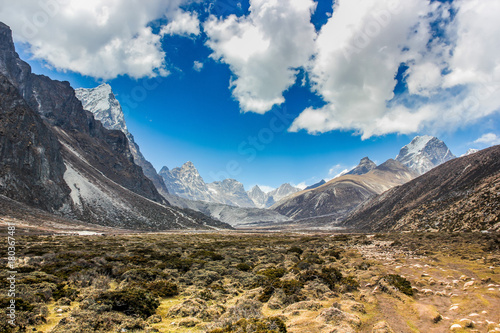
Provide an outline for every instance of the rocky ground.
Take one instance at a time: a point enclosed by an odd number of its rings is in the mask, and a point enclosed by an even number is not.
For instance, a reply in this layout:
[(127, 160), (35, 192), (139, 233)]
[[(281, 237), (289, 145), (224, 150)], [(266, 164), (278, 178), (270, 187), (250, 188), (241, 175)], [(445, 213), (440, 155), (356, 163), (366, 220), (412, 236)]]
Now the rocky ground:
[[(278, 233), (274, 234), (235, 233), (209, 233), (143, 234), (111, 236), (24, 236), (18, 238), (17, 282), (18, 306), (17, 327), (0, 326), (0, 331), (73, 332), (376, 332), (500, 332), (500, 236), (491, 233), (411, 233), (359, 235)], [(7, 288), (6, 276), (1, 276), (2, 288)], [(1, 298), (1, 304), (9, 300)]]

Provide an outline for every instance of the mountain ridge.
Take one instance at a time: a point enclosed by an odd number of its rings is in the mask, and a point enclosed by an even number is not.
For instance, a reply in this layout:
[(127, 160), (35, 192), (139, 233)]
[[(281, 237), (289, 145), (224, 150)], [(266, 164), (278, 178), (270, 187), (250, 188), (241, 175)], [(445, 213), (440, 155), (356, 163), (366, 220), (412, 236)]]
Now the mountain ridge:
[(469, 155), (451, 160), (431, 170), (427, 173), (407, 183), (392, 189), (378, 196), (358, 207), (341, 225), (359, 230), (368, 231), (429, 230), (461, 231), (500, 230), (499, 216), (500, 212), (500, 146), (494, 146)]

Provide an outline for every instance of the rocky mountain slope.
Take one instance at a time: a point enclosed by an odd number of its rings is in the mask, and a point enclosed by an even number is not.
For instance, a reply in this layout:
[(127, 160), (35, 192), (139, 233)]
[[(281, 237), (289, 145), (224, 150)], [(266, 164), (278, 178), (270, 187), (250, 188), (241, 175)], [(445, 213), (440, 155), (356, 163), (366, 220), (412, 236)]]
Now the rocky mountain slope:
[(427, 172), (433, 168), (456, 157), (454, 156), (444, 142), (435, 137), (429, 136), (417, 136), (407, 145), (402, 148), (396, 158), (396, 160), (407, 166), (407, 167), (421, 175)]
[(150, 162), (146, 160), (141, 151), (133, 136), (129, 131), (126, 124), (121, 106), (108, 84), (101, 84), (100, 86), (88, 89), (83, 88), (75, 89), (76, 96), (82, 103), (84, 109), (93, 113), (95, 119), (100, 121), (104, 127), (110, 130), (118, 130), (124, 133), (128, 140), (130, 150), (134, 159), (135, 164), (141, 167), (144, 173), (153, 183), (160, 194), (164, 195), (168, 191), (162, 179), (158, 174)]
[[(2, 169), (2, 181), (0, 185), (0, 193), (24, 203), (46, 209), (50, 212), (85, 221), (110, 226), (152, 230), (194, 228), (223, 228), (229, 226), (196, 213), (167, 206), (165, 200), (158, 192), (153, 184), (143, 173), (141, 168), (135, 164), (125, 134), (120, 131), (106, 129), (94, 118), (92, 113), (85, 111), (68, 82), (58, 82), (44, 76), (32, 74), (30, 66), (20, 59), (14, 48), (10, 28), (0, 22), (0, 72), (2, 76), (2, 117), (7, 121), (2, 123), (2, 131), (10, 134), (0, 141), (0, 159), (6, 165)], [(17, 190), (30, 195), (16, 195)], [(19, 166), (24, 166), (18, 171), (12, 170)]]
[(400, 163), (394, 160), (389, 160), (364, 175), (346, 175), (336, 178), (317, 188), (300, 192), (279, 202), (270, 208), (295, 220), (305, 218), (329, 215), (332, 222), (344, 218), (354, 209), (362, 203), (375, 196), (395, 186), (400, 185), (416, 177), (416, 174)]
[(500, 230), (500, 146), (495, 146), (464, 157), (451, 160), (406, 184), (392, 189), (373, 199), (358, 208), (342, 225), (358, 230), (375, 231), (402, 230), (442, 230), (455, 231), (478, 230)]
[(364, 157), (356, 167), (345, 174), (356, 175), (361, 175), (365, 174), (369, 172), (377, 167), (377, 165), (367, 157)]

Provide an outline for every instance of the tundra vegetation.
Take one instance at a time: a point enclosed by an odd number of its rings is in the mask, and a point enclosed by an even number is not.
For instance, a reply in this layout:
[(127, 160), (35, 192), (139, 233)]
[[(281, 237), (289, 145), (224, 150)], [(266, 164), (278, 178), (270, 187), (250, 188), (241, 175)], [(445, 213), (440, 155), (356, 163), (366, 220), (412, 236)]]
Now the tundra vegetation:
[[(10, 327), (5, 319), (9, 299), (2, 292), (0, 332), (210, 332), (445, 332), (449, 330), (477, 332), (500, 331), (500, 236), (492, 233), (434, 233), (362, 234), (301, 234), (287, 233), (258, 234), (236, 233), (176, 233), (88, 236), (18, 236), (16, 295), (16, 327)], [(9, 288), (5, 269), (0, 279), (2, 290)]]

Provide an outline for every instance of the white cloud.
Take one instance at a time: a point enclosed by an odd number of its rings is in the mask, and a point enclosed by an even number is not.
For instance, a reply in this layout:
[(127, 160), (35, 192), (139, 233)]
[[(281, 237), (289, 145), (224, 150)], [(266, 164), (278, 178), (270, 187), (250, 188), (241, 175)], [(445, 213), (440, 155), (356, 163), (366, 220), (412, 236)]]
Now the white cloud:
[(167, 34), (170, 35), (181, 35), (185, 36), (194, 35), (200, 35), (200, 22), (196, 13), (192, 13), (179, 10), (170, 15), (171, 18), (169, 23), (161, 29), (160, 34), (163, 35)]
[(225, 19), (218, 19), (212, 16), (205, 22), (203, 27), (209, 38), (206, 44), (214, 51), (211, 57), (228, 64), (235, 77), (230, 84), (233, 95), (239, 102), (242, 111), (247, 112), (265, 113), (274, 106), (284, 102), (283, 92), (295, 83), (297, 73), (295, 69), (305, 65), (311, 57), (314, 46), (315, 30), (310, 21), (311, 14), (317, 5), (311, 0), (300, 0), (286, 1), (250, 0), (250, 15), (243, 17), (238, 17), (231, 15)]
[[(318, 94), (328, 103), (320, 109), (306, 108), (292, 125), (290, 131), (306, 130), (311, 133), (320, 133), (333, 130), (354, 130), (365, 139), (371, 136), (392, 133), (408, 134), (424, 130), (431, 132), (454, 129), (500, 110), (500, 42), (497, 37), (500, 32), (500, 22), (496, 17), (500, 9), (500, 2), (493, 0), (459, 0), (449, 4), (417, 0), (391, 1), (340, 0), (327, 24), (321, 29), (316, 44), (316, 57), (310, 69), (310, 77)], [(409, 68), (405, 74), (409, 93), (394, 98), (395, 76), (401, 63), (405, 63)], [(434, 39), (429, 23), (439, 18), (444, 35)], [(454, 6), (458, 14), (450, 24), (449, 6)], [(400, 5), (391, 8), (394, 3)]]
[[(316, 42), (316, 56), (310, 71), (314, 88), (328, 104), (320, 109), (307, 108), (293, 123), (290, 130), (294, 132), (304, 128), (313, 134), (338, 129), (354, 129), (362, 132), (364, 137), (369, 137), (378, 131), (377, 120), (386, 117), (393, 121), (396, 117), (388, 115), (386, 103), (394, 97), (393, 91), (396, 84), (395, 76), (400, 64), (412, 59), (427, 43), (429, 31), (424, 23), (429, 5), (427, 1), (411, 0), (400, 3), (391, 0), (375, 1), (353, 0), (337, 2), (332, 16), (322, 28)], [(410, 130), (417, 129), (412, 126)]]
[(119, 75), (128, 75), (135, 78), (168, 74), (165, 61), (165, 55), (161, 46), (160, 35), (154, 34), (148, 23), (176, 12), (183, 0), (164, 1), (160, 0), (143, 1), (137, 0), (124, 1), (110, 0), (43, 0), (35, 2), (24, 0), (9, 1), (1, 0), (0, 11), (0, 19), (12, 28), (16, 41), (29, 43), (31, 52), (36, 59), (42, 59), (55, 68), (61, 70), (68, 70), (98, 78), (111, 79)]
[(481, 137), (474, 141), (475, 144), (483, 144), (491, 146), (500, 144), (500, 137), (494, 133), (488, 133), (481, 136)]
[(203, 69), (204, 65), (204, 63), (199, 61), (194, 61), (193, 68), (194, 70), (199, 72)]

